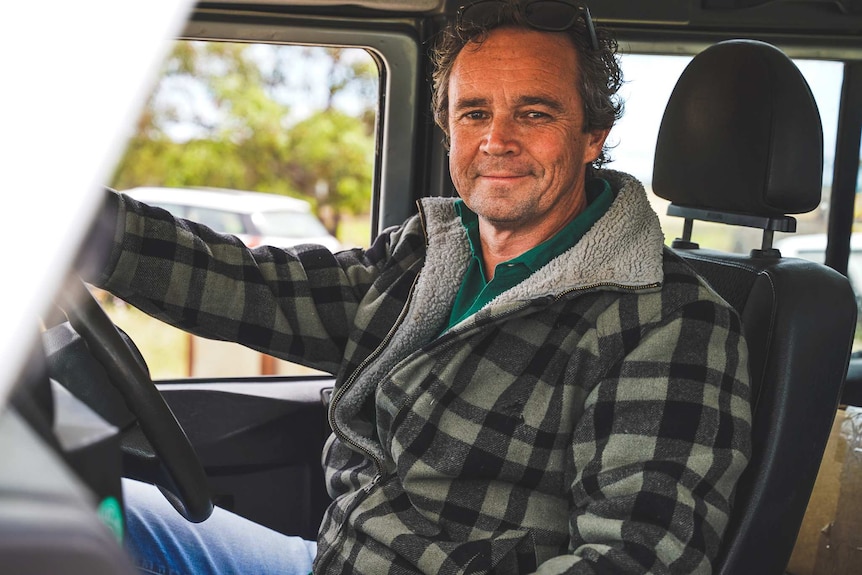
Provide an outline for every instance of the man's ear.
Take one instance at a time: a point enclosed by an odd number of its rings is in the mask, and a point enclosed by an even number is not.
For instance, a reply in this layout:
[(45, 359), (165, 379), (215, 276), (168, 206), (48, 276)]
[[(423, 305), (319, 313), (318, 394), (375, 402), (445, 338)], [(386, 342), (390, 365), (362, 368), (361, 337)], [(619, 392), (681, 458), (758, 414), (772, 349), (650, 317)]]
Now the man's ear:
[(584, 152), (584, 163), (587, 164), (591, 163), (600, 156), (606, 139), (609, 135), (610, 129), (598, 129), (588, 132), (587, 133), (587, 140)]

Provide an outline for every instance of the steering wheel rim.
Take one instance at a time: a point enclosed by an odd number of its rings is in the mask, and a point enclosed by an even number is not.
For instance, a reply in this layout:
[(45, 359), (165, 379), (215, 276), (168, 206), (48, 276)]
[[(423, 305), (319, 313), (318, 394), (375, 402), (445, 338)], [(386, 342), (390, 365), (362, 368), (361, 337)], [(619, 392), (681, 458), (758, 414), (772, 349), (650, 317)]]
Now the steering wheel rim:
[(130, 410), (136, 417), (141, 430), (158, 457), (160, 477), (144, 479), (156, 484), (168, 501), (188, 521), (198, 523), (208, 518), (212, 512), (213, 505), (205, 471), (188, 437), (153, 382), (113, 323), (84, 283), (78, 278), (72, 278), (68, 289), (63, 290), (60, 304), (73, 328), (86, 341), (92, 355), (102, 364), (109, 378), (124, 398)]

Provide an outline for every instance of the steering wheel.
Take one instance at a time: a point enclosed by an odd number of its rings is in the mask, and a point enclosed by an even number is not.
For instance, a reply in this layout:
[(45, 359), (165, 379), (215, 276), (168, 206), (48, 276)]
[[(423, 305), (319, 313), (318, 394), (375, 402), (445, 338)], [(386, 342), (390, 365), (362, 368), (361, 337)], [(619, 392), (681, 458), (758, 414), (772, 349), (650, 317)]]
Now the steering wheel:
[(109, 379), (122, 395), (131, 412), (136, 416), (138, 425), (123, 438), (122, 446), (126, 471), (129, 476), (156, 485), (166, 498), (183, 517), (192, 522), (200, 522), (211, 516), (213, 505), (205, 472), (193, 446), (137, 356), (83, 282), (74, 276), (63, 292), (59, 303), (73, 328), (85, 341), (92, 355), (104, 368)]

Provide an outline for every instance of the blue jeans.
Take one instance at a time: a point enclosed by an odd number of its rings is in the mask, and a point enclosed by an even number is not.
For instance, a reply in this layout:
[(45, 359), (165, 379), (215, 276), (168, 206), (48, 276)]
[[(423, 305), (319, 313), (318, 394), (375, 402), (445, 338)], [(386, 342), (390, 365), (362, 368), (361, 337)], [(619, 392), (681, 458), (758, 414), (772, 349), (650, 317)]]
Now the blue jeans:
[(188, 522), (172, 507), (155, 487), (135, 481), (123, 479), (123, 487), (126, 511), (126, 546), (141, 573), (164, 575), (224, 575), (233, 574), (278, 575), (309, 575), (316, 551), (316, 542), (281, 534), (223, 509), (216, 508), (210, 518), (199, 524)]

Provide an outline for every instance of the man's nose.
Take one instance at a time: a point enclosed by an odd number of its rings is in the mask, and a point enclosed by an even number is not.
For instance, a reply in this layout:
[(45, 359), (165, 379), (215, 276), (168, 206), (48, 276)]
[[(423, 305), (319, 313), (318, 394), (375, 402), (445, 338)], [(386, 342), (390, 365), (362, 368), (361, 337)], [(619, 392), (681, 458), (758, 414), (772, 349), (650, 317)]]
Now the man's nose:
[(497, 155), (516, 154), (520, 148), (516, 124), (512, 119), (504, 117), (495, 116), (487, 126), (487, 130), (481, 144), (481, 151), (490, 155)]

